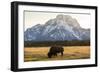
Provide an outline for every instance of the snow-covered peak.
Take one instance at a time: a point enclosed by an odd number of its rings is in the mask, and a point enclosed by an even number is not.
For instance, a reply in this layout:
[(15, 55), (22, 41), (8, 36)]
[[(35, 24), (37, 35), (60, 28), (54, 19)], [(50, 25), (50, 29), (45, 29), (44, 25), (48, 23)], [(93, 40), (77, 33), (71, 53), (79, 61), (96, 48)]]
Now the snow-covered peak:
[(30, 40), (35, 41), (54, 41), (69, 40), (89, 40), (90, 38), (90, 30), (85, 29), (81, 28), (79, 23), (78, 23), (77, 19), (73, 18), (69, 15), (60, 15), (62, 14), (58, 15), (57, 14), (56, 18), (48, 20), (45, 24), (42, 24), (44, 25), (38, 24), (36, 25), (31, 28), (29, 28), (29, 29), (25, 31), (25, 35), (24, 36), (26, 41)]
[(71, 19), (73, 18), (69, 15), (64, 15), (60, 14), (56, 16), (56, 19), (61, 20), (66, 20)]
[(73, 18), (69, 15), (60, 15), (62, 14), (56, 16), (56, 21), (60, 21), (64, 22), (64, 23), (77, 28), (80, 28), (80, 26), (78, 22), (75, 18)]

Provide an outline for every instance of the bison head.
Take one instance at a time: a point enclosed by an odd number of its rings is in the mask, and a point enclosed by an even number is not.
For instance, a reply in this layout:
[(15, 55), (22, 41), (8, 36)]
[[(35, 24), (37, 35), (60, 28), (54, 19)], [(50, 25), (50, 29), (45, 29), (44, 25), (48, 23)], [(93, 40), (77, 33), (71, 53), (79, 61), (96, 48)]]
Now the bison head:
[(49, 51), (48, 54), (48, 58), (51, 58), (52, 55)]

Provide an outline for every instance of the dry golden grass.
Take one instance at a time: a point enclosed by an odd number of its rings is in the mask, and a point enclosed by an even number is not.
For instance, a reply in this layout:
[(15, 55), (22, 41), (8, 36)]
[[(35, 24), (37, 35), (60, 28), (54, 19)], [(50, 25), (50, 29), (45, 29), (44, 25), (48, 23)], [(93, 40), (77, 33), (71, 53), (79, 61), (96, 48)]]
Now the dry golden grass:
[(53, 56), (52, 58), (48, 58), (47, 54), (49, 50), (50, 47), (30, 47), (32, 48), (28, 47), (30, 48), (26, 47), (25, 46), (24, 53), (24, 60), (25, 62), (32, 61), (40, 61), (53, 60), (65, 60), (78, 59), (85, 59), (90, 58), (90, 46), (66, 46), (68, 47), (64, 47), (64, 54), (62, 57), (59, 53), (58, 56)]

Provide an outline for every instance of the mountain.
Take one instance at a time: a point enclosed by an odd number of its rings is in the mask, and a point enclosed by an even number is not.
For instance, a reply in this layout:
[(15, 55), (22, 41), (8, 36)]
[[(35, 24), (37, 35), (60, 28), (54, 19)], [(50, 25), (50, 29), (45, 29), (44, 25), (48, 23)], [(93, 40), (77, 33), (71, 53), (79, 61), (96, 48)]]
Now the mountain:
[(66, 15), (57, 15), (56, 18), (48, 20), (46, 23), (41, 25), (42, 24), (38, 24), (32, 27), (27, 29), (24, 33), (24, 40), (27, 41), (64, 41), (68, 40), (66, 41), (77, 40), (90, 40), (90, 29), (85, 29), (81, 27), (80, 26), (80, 25), (76, 19), (71, 17), (72, 16)]

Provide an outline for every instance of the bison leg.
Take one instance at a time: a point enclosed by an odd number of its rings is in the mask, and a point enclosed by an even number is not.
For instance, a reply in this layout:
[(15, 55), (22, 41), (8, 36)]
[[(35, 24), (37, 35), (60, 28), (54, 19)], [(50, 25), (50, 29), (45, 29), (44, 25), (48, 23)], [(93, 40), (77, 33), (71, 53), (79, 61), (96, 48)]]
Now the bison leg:
[(61, 52), (61, 56), (63, 56), (63, 52)]
[(55, 53), (55, 56), (57, 56), (57, 53)]

